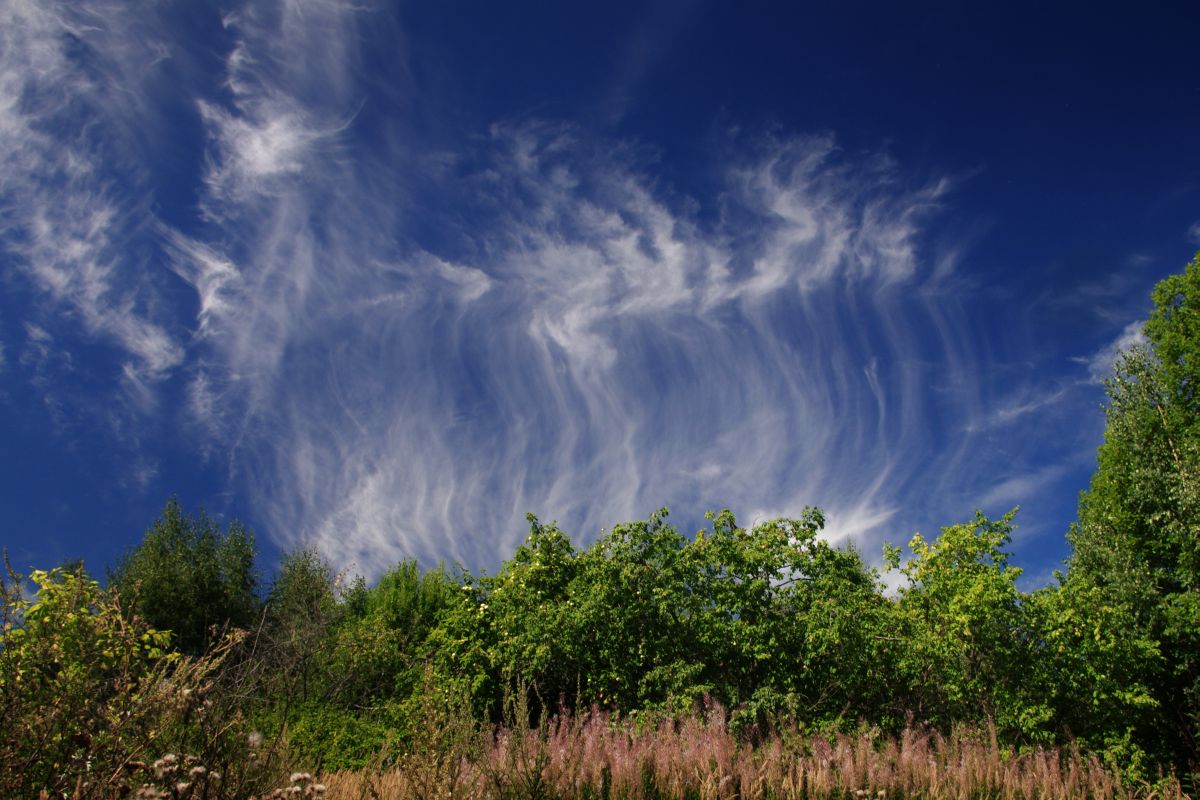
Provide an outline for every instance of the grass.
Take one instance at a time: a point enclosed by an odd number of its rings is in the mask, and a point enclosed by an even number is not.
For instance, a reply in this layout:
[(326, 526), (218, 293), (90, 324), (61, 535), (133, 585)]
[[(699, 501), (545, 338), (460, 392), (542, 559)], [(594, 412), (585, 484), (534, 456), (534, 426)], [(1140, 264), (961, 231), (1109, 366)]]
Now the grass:
[(1125, 787), (1119, 775), (1077, 749), (1041, 749), (1015, 754), (1005, 751), (986, 730), (961, 730), (948, 734), (910, 728), (895, 738), (864, 735), (804, 736), (794, 732), (771, 736), (753, 746), (740, 742), (729, 730), (722, 709), (702, 715), (642, 727), (601, 712), (555, 718), (539, 728), (460, 729), (448, 748), (444, 729), (438, 746), (411, 752), (387, 768), (335, 772), (320, 776), (330, 800), (463, 798), (469, 800), (815, 800), (822, 798), (923, 798), (927, 800), (1103, 798), (1183, 798), (1178, 782), (1168, 778), (1155, 786)]

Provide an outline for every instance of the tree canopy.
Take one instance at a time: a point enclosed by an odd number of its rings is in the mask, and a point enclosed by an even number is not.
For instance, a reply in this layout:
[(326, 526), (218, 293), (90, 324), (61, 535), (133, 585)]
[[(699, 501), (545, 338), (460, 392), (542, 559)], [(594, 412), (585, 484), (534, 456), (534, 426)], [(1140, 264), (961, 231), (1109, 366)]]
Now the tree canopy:
[(157, 629), (171, 631), (179, 651), (194, 655), (203, 652), (218, 636), (213, 635), (228, 627), (249, 628), (258, 617), (261, 605), (256, 593), (258, 582), (253, 534), (234, 520), (225, 531), (203, 512), (193, 516), (186, 515), (177, 499), (172, 498), (167, 503), (161, 516), (147, 532), (141, 544), (125, 556), (109, 576), (109, 582), (126, 598), (130, 608)]
[[(1118, 707), (1136, 706), (1125, 737), (1149, 743), (1157, 752), (1169, 752), (1193, 770), (1200, 770), (1200, 591), (1200, 417), (1200, 253), (1182, 273), (1163, 280), (1153, 292), (1154, 307), (1145, 326), (1146, 343), (1121, 357), (1107, 383), (1106, 432), (1091, 485), (1081, 498), (1078, 522), (1068, 534), (1073, 547), (1065, 588), (1074, 614), (1083, 614), (1097, 629), (1096, 641), (1109, 637), (1122, 639), (1088, 663), (1101, 687), (1095, 698), (1107, 698)], [(1105, 712), (1094, 701), (1083, 727), (1105, 724)], [(1118, 685), (1103, 688), (1114, 675)]]

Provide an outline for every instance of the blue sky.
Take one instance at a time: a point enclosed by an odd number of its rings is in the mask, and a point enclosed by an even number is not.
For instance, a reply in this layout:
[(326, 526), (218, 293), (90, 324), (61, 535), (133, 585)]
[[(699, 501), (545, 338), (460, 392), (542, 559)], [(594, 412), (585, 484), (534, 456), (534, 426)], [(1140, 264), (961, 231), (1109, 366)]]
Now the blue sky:
[(227, 3), (0, 1), (0, 540), (20, 569), (81, 557), (97, 572), (137, 542), (169, 496), (255, 529), (269, 565), (280, 551), (310, 543), (341, 568), (373, 576), (405, 556), (493, 570), (525, 536), (525, 512), (556, 520), (579, 541), (665, 505), (685, 531), (700, 526), (704, 510), (731, 507), (744, 524), (822, 506), (834, 541), (853, 541), (877, 562), (880, 544), (1021, 504), (1013, 548), (1031, 586), (1045, 581), (1067, 552), (1064, 538), (1103, 432), (1101, 378), (1117, 349), (1135, 339), (1154, 282), (1181, 268), (1200, 245), (1200, 15), (1194, 9), (1101, 4), (411, 3), (327, 0)]

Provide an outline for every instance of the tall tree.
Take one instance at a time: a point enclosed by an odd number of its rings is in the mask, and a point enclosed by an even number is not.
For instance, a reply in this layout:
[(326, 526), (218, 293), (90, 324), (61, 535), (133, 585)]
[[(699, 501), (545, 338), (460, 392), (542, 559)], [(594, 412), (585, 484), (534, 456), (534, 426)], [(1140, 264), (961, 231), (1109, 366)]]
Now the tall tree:
[(141, 544), (129, 553), (109, 575), (110, 584), (117, 589), (127, 605), (154, 628), (172, 631), (177, 649), (190, 654), (200, 654), (210, 643), (213, 628), (250, 627), (257, 619), (261, 607), (256, 591), (258, 585), (253, 534), (234, 520), (223, 533), (218, 524), (202, 512), (195, 516), (185, 515), (177, 499), (173, 498), (167, 502), (162, 515), (147, 532)]
[(1144, 329), (1148, 343), (1123, 356), (1108, 383), (1107, 428), (1090, 488), (1081, 497), (1079, 520), (1068, 535), (1074, 547), (1065, 587), (1070, 595), (1091, 600), (1073, 606), (1092, 608), (1092, 622), (1108, 620), (1103, 630), (1092, 623), (1096, 640), (1116, 635), (1111, 626), (1119, 625), (1121, 639), (1146, 643), (1139, 664), (1106, 663), (1099, 655), (1088, 665), (1099, 677), (1120, 670), (1136, 681), (1125, 690), (1144, 691), (1157, 709), (1153, 719), (1129, 734), (1139, 743), (1191, 771), (1200, 771), (1200, 591), (1200, 347), (1200, 253), (1181, 274), (1164, 279), (1153, 292), (1154, 308)]

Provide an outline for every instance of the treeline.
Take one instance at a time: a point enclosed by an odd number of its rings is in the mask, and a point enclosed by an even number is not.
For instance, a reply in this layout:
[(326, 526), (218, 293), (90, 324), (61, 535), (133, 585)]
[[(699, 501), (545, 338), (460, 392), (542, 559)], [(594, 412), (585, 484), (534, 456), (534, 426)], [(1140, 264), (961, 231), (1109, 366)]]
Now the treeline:
[[(904, 576), (891, 594), (857, 550), (824, 542), (819, 509), (744, 529), (724, 510), (692, 537), (676, 530), (664, 509), (641, 521), (619, 524), (585, 549), (531, 515), (528, 538), (493, 576), (400, 562), (374, 584), (338, 575), (318, 553), (305, 550), (286, 555), (272, 581), (260, 583), (252, 534), (236, 523), (223, 530), (205, 515), (188, 516), (173, 499), (136, 549), (110, 571), (106, 590), (77, 568), (34, 574), (39, 591), (27, 599), (17, 579), (6, 580), (0, 674), (0, 792), (16, 797), (78, 777), (80, 755), (108, 742), (126, 763), (171, 748), (230, 763), (249, 787), (282, 744), (290, 762), (316, 769), (357, 768), (450, 734), (430, 721), (464, 714), (478, 720), (508, 720), (519, 706), (527, 722), (595, 709), (637, 720), (684, 714), (708, 702), (728, 708), (730, 732), (751, 743), (783, 725), (808, 731), (991, 728), (1004, 749), (1074, 744), (1100, 754), (1129, 781), (1149, 781), (1172, 771), (1194, 788), (1200, 768), (1200, 256), (1156, 288), (1144, 346), (1123, 356), (1108, 384), (1107, 429), (1096, 472), (1068, 536), (1074, 552), (1053, 586), (1022, 592), (1007, 551), (1014, 516), (976, 518), (885, 551), (885, 562)], [(247, 740), (259, 754), (247, 762)]]

